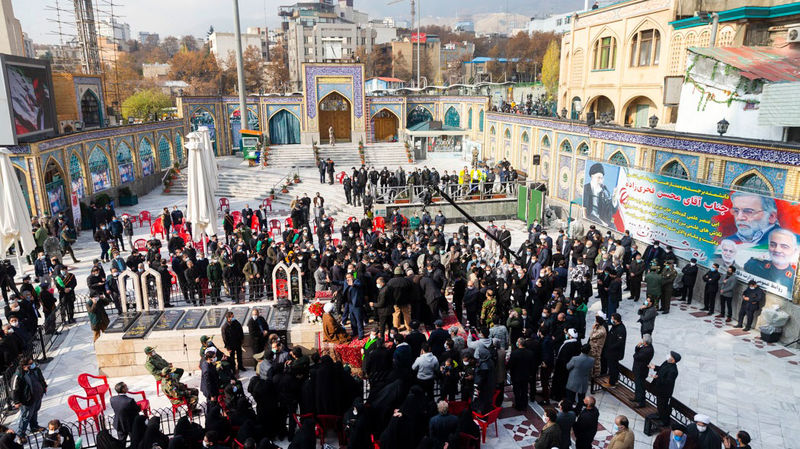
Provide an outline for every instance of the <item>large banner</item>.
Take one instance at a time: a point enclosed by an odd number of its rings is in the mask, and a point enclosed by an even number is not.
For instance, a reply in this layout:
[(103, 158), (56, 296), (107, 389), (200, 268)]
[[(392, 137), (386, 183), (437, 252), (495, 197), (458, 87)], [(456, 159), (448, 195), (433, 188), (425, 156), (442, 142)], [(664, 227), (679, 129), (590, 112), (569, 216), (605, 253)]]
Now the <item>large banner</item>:
[(743, 281), (756, 280), (765, 290), (790, 299), (798, 258), (798, 235), (800, 231), (800, 203), (794, 203), (746, 192), (730, 190), (599, 162), (589, 162), (586, 167), (583, 200), (585, 216), (588, 220), (621, 232), (628, 230), (632, 237), (649, 243), (657, 241), (672, 247), (676, 255), (685, 259), (696, 258), (699, 264), (708, 267), (717, 262), (723, 273), (730, 266), (735, 265), (737, 277)]

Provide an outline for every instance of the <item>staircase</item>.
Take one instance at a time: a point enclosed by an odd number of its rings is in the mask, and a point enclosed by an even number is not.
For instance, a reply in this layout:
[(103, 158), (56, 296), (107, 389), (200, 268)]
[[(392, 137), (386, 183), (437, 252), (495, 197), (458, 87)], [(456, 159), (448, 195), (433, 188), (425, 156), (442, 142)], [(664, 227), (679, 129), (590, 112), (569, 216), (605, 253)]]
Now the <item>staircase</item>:
[[(247, 162), (243, 161), (239, 155), (217, 158), (219, 187), (216, 193), (217, 197), (248, 199), (262, 199), (267, 197), (274, 185), (286, 177), (288, 173), (286, 170), (268, 170), (248, 166)], [(175, 179), (168, 195), (186, 195), (188, 170), (183, 170), (179, 176)], [(276, 190), (280, 189), (279, 185)]]
[[(307, 168), (316, 168), (317, 161), (314, 159), (312, 147), (307, 145), (282, 145), (271, 147), (268, 162), (270, 168), (286, 168), (290, 167)], [(409, 166), (403, 143), (376, 143), (365, 146), (365, 157), (367, 165), (394, 167), (401, 165)], [(330, 159), (334, 161), (337, 172), (360, 166), (361, 162), (357, 143), (341, 143), (333, 147), (326, 145), (319, 145), (319, 158)]]

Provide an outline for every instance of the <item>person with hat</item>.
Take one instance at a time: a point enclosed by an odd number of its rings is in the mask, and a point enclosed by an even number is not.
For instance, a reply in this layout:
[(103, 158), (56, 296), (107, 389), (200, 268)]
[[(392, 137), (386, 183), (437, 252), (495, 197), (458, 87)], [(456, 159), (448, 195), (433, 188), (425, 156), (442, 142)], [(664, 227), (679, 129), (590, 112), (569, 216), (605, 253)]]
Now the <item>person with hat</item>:
[(751, 279), (748, 283), (748, 288), (742, 292), (742, 302), (739, 311), (738, 322), (735, 328), (741, 328), (742, 326), (744, 317), (747, 316), (747, 321), (744, 330), (749, 331), (755, 320), (754, 315), (763, 305), (765, 298), (764, 292), (758, 285), (756, 281)]
[(633, 364), (632, 369), (634, 376), (634, 402), (637, 402), (632, 408), (643, 408), (645, 405), (645, 388), (647, 376), (649, 373), (649, 367), (654, 355), (654, 350), (652, 344), (652, 338), (650, 334), (644, 334), (640, 343), (635, 348), (633, 358)]
[(651, 298), (654, 306), (658, 309), (662, 295), (663, 282), (662, 277), (659, 271), (658, 264), (654, 261), (650, 263), (649, 270), (645, 277), (646, 291), (647, 297)]
[(602, 163), (595, 163), (589, 168), (590, 181), (584, 185), (583, 204), (586, 217), (590, 220), (601, 223), (605, 226), (609, 226), (613, 225), (613, 216), (616, 211), (618, 200), (604, 183), (605, 171)]
[(719, 289), (719, 283), (722, 275), (719, 272), (719, 264), (715, 262), (707, 273), (703, 275), (702, 279), (705, 283), (704, 288), (704, 306), (701, 310), (708, 312), (708, 315), (713, 315), (716, 301), (716, 296)]
[(666, 259), (665, 264), (660, 273), (662, 281), (661, 309), (660, 309), (663, 314), (668, 314), (669, 312), (674, 290), (674, 282), (678, 274), (674, 267), (674, 261), (671, 259)]
[[(165, 369), (171, 369), (173, 368), (172, 364), (168, 362), (155, 352), (155, 347), (148, 346), (143, 349), (147, 358), (145, 364), (146, 369), (157, 381), (161, 381), (163, 377), (162, 372)], [(178, 378), (182, 377), (183, 371), (181, 368), (177, 368), (173, 371), (178, 374)]]
[(657, 400), (657, 406), (659, 418), (663, 424), (667, 424), (671, 422), (671, 406), (670, 401), (674, 390), (675, 384), (678, 374), (677, 364), (681, 359), (681, 355), (674, 351), (670, 351), (670, 357), (658, 367), (652, 364), (648, 367), (656, 372), (652, 377), (652, 384)]
[(333, 316), (332, 313), (334, 309), (334, 304), (331, 302), (327, 302), (323, 307), (323, 314), (322, 318), (323, 324), (323, 342), (338, 344), (349, 342), (350, 340), (346, 330), (342, 326)]
[(697, 449), (720, 449), (722, 444), (722, 440), (718, 434), (709, 428), (710, 420), (709, 416), (702, 414), (696, 414), (693, 419), (693, 423), (687, 427), (687, 434), (697, 440)]
[(212, 340), (214, 336), (202, 335), (200, 338), (201, 345), (200, 352), (200, 356), (201, 360), (204, 358), (206, 350), (209, 348), (214, 348), (215, 352), (217, 349), (215, 345)]
[(179, 405), (185, 402), (190, 410), (197, 410), (197, 405), (199, 396), (199, 392), (196, 388), (191, 388), (179, 381), (180, 375), (177, 370), (173, 371), (168, 367), (161, 369), (161, 389), (173, 405)]
[(675, 423), (660, 432), (656, 437), (653, 444), (653, 449), (699, 449), (698, 442), (693, 436), (688, 434), (686, 426), (679, 423)]

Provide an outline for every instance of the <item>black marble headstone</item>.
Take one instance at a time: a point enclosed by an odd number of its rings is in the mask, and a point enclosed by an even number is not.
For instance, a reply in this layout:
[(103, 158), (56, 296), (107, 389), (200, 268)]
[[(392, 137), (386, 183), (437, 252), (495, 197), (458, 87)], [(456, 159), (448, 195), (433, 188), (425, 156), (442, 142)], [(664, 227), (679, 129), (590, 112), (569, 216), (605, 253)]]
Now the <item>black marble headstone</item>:
[(122, 333), (127, 331), (139, 316), (139, 312), (134, 311), (130, 311), (118, 315), (109, 325), (105, 332), (108, 333)]
[(181, 310), (170, 309), (172, 310), (165, 310), (153, 328), (153, 331), (165, 331), (174, 329), (176, 325), (183, 315), (185, 311)]
[(273, 314), (271, 318), (270, 325), (270, 329), (273, 331), (287, 331), (289, 326), (292, 311), (292, 307), (275, 307), (273, 310)]
[(208, 310), (201, 322), (199, 327), (205, 329), (219, 328), (222, 324), (224, 320), (225, 315), (229, 309), (226, 308), (213, 308)]
[(232, 307), (230, 310), (234, 314), (234, 318), (243, 326), (245, 325), (245, 321), (249, 315), (250, 311), (250, 308), (245, 306), (240, 306), (236, 307)]
[(190, 309), (185, 312), (176, 329), (181, 330), (191, 330), (197, 328), (205, 313), (205, 309)]
[(304, 306), (301, 304), (295, 304), (292, 308), (291, 323), (294, 324), (299, 324), (302, 322), (302, 318)]
[(161, 311), (148, 311), (142, 313), (140, 316), (122, 337), (124, 339), (140, 339), (144, 338), (158, 320), (161, 315)]

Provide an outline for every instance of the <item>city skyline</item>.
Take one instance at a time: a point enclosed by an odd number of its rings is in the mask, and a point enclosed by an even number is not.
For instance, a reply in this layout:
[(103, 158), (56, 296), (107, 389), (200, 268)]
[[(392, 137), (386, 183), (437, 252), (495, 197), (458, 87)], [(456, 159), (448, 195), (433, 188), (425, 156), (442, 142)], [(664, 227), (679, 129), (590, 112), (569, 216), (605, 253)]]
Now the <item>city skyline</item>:
[[(124, 3), (114, 10), (118, 20), (130, 24), (132, 36), (137, 36), (140, 31), (158, 33), (161, 37), (191, 35), (198, 37), (203, 36), (210, 25), (221, 31), (233, 31), (232, 7), (227, 2), (222, 5), (211, 0), (174, 0), (167, 2), (152, 0), (138, 0), (135, 7)], [(55, 32), (57, 26), (48, 19), (55, 19), (55, 12), (46, 9), (55, 0), (12, 0), (16, 17), (20, 20), (23, 30), (37, 44), (59, 44), (59, 37)], [(293, 4), (293, 0), (240, 0), (242, 30), (249, 26), (265, 26), (272, 28), (280, 25), (279, 6)], [(423, 18), (436, 16), (455, 17), (477, 14), (505, 12), (506, 5), (487, 4), (478, 0), (462, 0), (457, 11), (453, 11), (452, 7), (442, 3), (429, 1), (422, 4)], [(509, 12), (528, 15), (557, 13), (580, 8), (584, 3), (579, 0), (545, 0), (541, 1), (521, 0), (506, 0)], [(371, 18), (392, 17), (405, 20), (409, 19), (409, 6), (407, 2), (386, 5), (387, 1), (369, 1), (361, 0), (355, 2), (355, 8), (368, 13)], [(74, 34), (74, 26), (64, 28), (64, 34)], [(156, 17), (151, 13), (155, 8), (163, 12)], [(71, 2), (66, 2), (61, 8), (68, 8)], [(176, 22), (173, 18), (181, 16), (182, 20)], [(105, 14), (100, 14), (100, 19), (105, 18)]]

